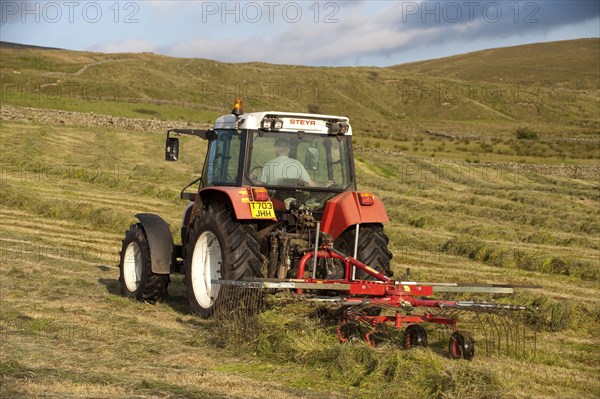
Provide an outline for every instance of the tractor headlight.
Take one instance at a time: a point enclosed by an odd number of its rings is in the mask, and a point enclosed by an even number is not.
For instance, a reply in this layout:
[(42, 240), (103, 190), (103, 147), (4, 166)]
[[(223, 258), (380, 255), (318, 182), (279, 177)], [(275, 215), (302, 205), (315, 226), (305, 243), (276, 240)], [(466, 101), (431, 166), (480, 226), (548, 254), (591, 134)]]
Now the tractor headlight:
[(269, 130), (271, 127), (273, 120), (269, 118), (264, 118), (261, 122), (261, 128), (267, 130)]
[(346, 134), (349, 130), (350, 126), (348, 123), (344, 122), (331, 122), (333, 123), (328, 123), (328, 127), (329, 129), (328, 133), (331, 135), (341, 135)]
[(277, 119), (265, 117), (261, 122), (261, 129), (266, 130), (278, 130), (283, 128), (283, 120), (281, 119)]
[(350, 125), (348, 123), (344, 122), (340, 123), (340, 134), (344, 134), (348, 133)]
[(283, 120), (279, 119), (274, 119), (272, 125), (273, 129), (282, 129), (283, 127)]

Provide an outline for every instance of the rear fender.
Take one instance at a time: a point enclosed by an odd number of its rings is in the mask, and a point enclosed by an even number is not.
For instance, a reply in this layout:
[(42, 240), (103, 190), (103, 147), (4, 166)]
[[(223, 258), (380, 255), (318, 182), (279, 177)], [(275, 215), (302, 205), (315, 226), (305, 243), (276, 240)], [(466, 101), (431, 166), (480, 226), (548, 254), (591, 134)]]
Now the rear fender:
[(222, 203), (228, 199), (238, 221), (239, 220), (248, 220), (261, 221), (268, 220), (277, 221), (276, 218), (270, 219), (257, 219), (252, 217), (250, 206), (250, 195), (247, 187), (210, 187), (200, 191), (199, 193), (202, 203), (216, 202), (220, 202)]
[(334, 240), (349, 227), (353, 225), (367, 223), (388, 223), (389, 219), (382, 202), (378, 197), (374, 197), (374, 203), (368, 206), (364, 206), (359, 203), (357, 192), (344, 192), (327, 202), (321, 221), (321, 230), (330, 234)]
[(172, 235), (168, 224), (158, 215), (146, 213), (140, 213), (135, 215), (142, 225), (147, 238), (150, 251), (151, 263), (152, 272), (156, 274), (170, 274), (174, 256), (173, 250), (174, 246)]

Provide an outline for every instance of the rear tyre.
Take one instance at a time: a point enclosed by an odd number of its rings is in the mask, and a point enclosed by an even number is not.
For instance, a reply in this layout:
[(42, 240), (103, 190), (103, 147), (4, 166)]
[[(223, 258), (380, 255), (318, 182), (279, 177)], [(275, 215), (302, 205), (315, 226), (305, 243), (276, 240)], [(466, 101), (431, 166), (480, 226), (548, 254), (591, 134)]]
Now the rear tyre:
[[(357, 258), (361, 262), (390, 277), (393, 275), (390, 266), (392, 255), (388, 248), (389, 239), (385, 233), (381, 224), (367, 224), (360, 225)], [(355, 231), (355, 226), (351, 226), (334, 241), (334, 248), (350, 256), (354, 255)], [(361, 270), (356, 270), (356, 278), (362, 280), (375, 280), (374, 277)]]
[(162, 301), (167, 295), (167, 289), (170, 279), (168, 274), (156, 274), (152, 272), (149, 246), (146, 235), (141, 224), (134, 224), (128, 230), (122, 243), (122, 248), (120, 254), (120, 275), (119, 279), (122, 293), (127, 297), (150, 302)]
[(473, 358), (475, 350), (474, 346), (474, 342), (471, 336), (459, 331), (455, 331), (452, 335), (450, 339), (449, 346), (449, 352), (452, 359), (461, 359), (470, 360)]
[(213, 284), (212, 280), (224, 279), (229, 280), (239, 280), (244, 277), (261, 276), (261, 261), (259, 239), (258, 235), (254, 227), (238, 222), (227, 207), (220, 205), (211, 205), (195, 220), (186, 249), (185, 272), (188, 299), (192, 313), (207, 318), (213, 314), (215, 302), (219, 293), (219, 285)]

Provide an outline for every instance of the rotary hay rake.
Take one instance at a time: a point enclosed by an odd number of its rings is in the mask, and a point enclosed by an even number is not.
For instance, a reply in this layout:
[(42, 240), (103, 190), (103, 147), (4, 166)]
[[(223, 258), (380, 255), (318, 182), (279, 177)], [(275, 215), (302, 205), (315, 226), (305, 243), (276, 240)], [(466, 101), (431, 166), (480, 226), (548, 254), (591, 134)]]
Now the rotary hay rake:
[[(477, 343), (478, 353), (505, 355), (513, 357), (525, 357), (536, 353), (536, 333), (527, 327), (527, 320), (535, 310), (525, 306), (505, 304), (487, 301), (447, 300), (436, 298), (437, 294), (512, 294), (517, 289), (532, 289), (541, 287), (530, 285), (509, 285), (491, 284), (483, 285), (452, 283), (425, 283), (393, 280), (356, 259), (337, 250), (328, 242), (320, 246), (318, 251), (308, 250), (300, 261), (297, 278), (285, 279), (246, 278), (242, 280), (212, 280), (214, 289), (217, 294), (214, 317), (218, 325), (228, 325), (228, 338), (243, 342), (251, 338), (260, 323), (260, 314), (272, 301), (291, 300), (309, 301), (338, 310), (341, 316), (336, 331), (341, 342), (364, 341), (375, 348), (384, 344), (397, 344), (406, 349), (429, 346), (431, 336), (439, 342), (448, 337), (447, 346), (450, 358), (472, 360)], [(343, 265), (344, 277), (339, 279), (316, 279), (317, 269), (331, 266), (333, 262)], [(356, 270), (363, 270), (375, 280), (353, 280)]]

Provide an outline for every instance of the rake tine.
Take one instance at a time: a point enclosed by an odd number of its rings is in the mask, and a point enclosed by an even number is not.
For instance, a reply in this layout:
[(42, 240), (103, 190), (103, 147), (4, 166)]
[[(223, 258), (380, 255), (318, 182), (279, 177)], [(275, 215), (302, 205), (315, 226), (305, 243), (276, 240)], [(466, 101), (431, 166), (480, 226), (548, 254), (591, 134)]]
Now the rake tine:
[(527, 353), (527, 346), (526, 348), (527, 340), (527, 325), (525, 322), (525, 318), (522, 314), (521, 317), (521, 325), (523, 328), (522, 334), (523, 350), (523, 355), (524, 357)]
[(505, 314), (499, 314), (499, 320), (502, 330), (503, 328), (506, 345), (506, 355), (509, 356), (510, 347), (509, 343), (510, 337), (510, 331), (509, 320)]
[(526, 338), (525, 323), (523, 319), (522, 315), (519, 315), (518, 322), (519, 322), (517, 330), (518, 339), (519, 339), (518, 347), (520, 351), (521, 356), (525, 356), (526, 352), (525, 344)]
[(516, 327), (515, 330), (515, 338), (516, 344), (515, 346), (516, 350), (515, 355), (521, 356), (525, 353), (522, 351), (521, 344), (521, 330), (522, 320), (519, 314), (513, 318)]
[(517, 325), (514, 316), (510, 313), (507, 317), (509, 329), (509, 330), (510, 352), (516, 355), (517, 353), (516, 349), (519, 347), (515, 344), (518, 342), (514, 331), (518, 329), (514, 327)]
[(488, 313), (487, 312), (486, 317), (488, 320), (490, 326), (492, 327), (493, 335), (494, 350), (495, 352), (499, 352), (499, 338), (498, 329), (493, 317)]
[(476, 313), (476, 317), (478, 321), (482, 331), (484, 338), (485, 346), (486, 350), (486, 354), (489, 354), (489, 347), (488, 336), (487, 331), (483, 322), (482, 322), (480, 313)]

